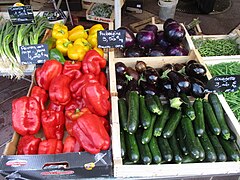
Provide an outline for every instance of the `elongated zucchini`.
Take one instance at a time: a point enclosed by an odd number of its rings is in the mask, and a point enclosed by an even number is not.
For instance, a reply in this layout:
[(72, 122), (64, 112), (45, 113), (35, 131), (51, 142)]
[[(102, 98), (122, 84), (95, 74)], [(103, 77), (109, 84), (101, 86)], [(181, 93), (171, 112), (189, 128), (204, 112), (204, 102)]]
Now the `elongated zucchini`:
[(142, 130), (138, 129), (137, 134), (136, 132), (136, 137), (138, 145), (140, 155), (141, 161), (144, 162), (142, 163), (147, 165), (150, 164), (152, 161), (152, 155), (148, 144), (142, 144), (141, 139), (142, 141)]
[(206, 132), (204, 132), (202, 136), (199, 138), (202, 145), (204, 149), (205, 153), (205, 158), (204, 160), (208, 162), (215, 162), (217, 160), (217, 156), (214, 148)]
[(162, 156), (157, 142), (157, 138), (153, 136), (150, 141), (149, 143), (149, 147), (152, 154), (152, 158), (154, 163), (156, 164), (160, 164), (162, 161)]
[(182, 154), (187, 155), (189, 154), (186, 144), (186, 137), (184, 133), (183, 135), (183, 131), (181, 125), (182, 124), (179, 124), (176, 130), (176, 134), (178, 142), (179, 142), (179, 146), (182, 152)]
[(181, 119), (181, 114), (182, 114), (181, 110), (175, 109), (172, 108), (172, 109), (171, 113), (170, 118), (167, 122), (163, 130), (162, 136), (165, 138), (170, 138), (173, 134), (177, 127)]
[(121, 155), (122, 159), (125, 159), (126, 157), (126, 152), (127, 154), (125, 139), (124, 131), (121, 127), (120, 129), (120, 136), (121, 150)]
[(140, 94), (139, 100), (140, 106), (139, 104), (140, 112), (140, 121), (142, 125), (143, 128), (146, 129), (150, 127), (151, 123), (151, 115), (146, 105), (145, 101), (145, 97), (141, 95)]
[(163, 111), (161, 115), (159, 117), (158, 115), (155, 123), (154, 126), (153, 135), (156, 137), (161, 136), (163, 129), (168, 119), (169, 119), (170, 107), (168, 104), (164, 104), (163, 107)]
[(219, 135), (221, 133), (221, 129), (219, 124), (215, 115), (212, 107), (210, 103), (205, 100), (203, 100), (203, 104), (204, 112), (205, 121), (209, 126), (210, 130), (214, 133), (212, 134)]
[(194, 163), (199, 161), (193, 158), (189, 155), (186, 155), (184, 156), (183, 157), (182, 163), (184, 164), (185, 163)]
[(164, 162), (168, 162), (172, 161), (173, 157), (173, 153), (168, 141), (168, 139), (164, 138), (160, 136), (161, 137), (157, 137), (158, 143), (159, 148), (162, 155), (162, 158)]
[(195, 111), (195, 115), (196, 115), (195, 119), (193, 123), (194, 123), (194, 128), (195, 132), (198, 137), (202, 136), (205, 131), (205, 126), (204, 117), (203, 106), (202, 99), (198, 98), (197, 97), (194, 101), (193, 106)]
[(169, 143), (173, 153), (174, 158), (173, 156), (174, 162), (178, 163), (182, 163), (183, 159), (183, 158), (180, 147), (179, 146), (176, 136), (176, 133), (172, 133), (174, 134), (169, 138)]
[(154, 124), (156, 120), (156, 116), (158, 115), (155, 114), (151, 114), (151, 123), (149, 128), (148, 129), (144, 129), (143, 132), (142, 137), (142, 141), (141, 139), (142, 144), (146, 144), (149, 143), (153, 135), (153, 130)]
[(126, 137), (125, 139), (127, 152), (128, 158), (131, 162), (136, 163), (139, 161), (140, 157), (140, 155), (137, 142), (135, 135), (136, 134), (130, 134), (127, 132), (125, 132), (125, 137)]
[(230, 137), (231, 136), (230, 131), (226, 122), (223, 109), (221, 104), (219, 100), (217, 95), (213, 93), (210, 93), (208, 96), (208, 100), (212, 107), (214, 111), (216, 117), (221, 129), (221, 135), (222, 135), (224, 139), (228, 140)]
[(191, 120), (194, 120), (196, 116), (195, 113), (195, 111), (189, 99), (185, 93), (181, 93), (180, 95), (180, 99), (181, 98), (183, 102), (181, 106), (182, 108), (183, 114), (188, 116)]
[(159, 110), (160, 110), (160, 114), (157, 115), (161, 115), (163, 111), (163, 106), (160, 99), (158, 95), (154, 94), (156, 95), (153, 95), (153, 97), (158, 106)]
[(162, 112), (159, 108), (159, 107), (153, 96), (154, 95), (147, 94), (145, 97), (145, 99), (147, 107), (148, 108), (150, 112), (160, 115)]
[(199, 149), (199, 156), (198, 160), (201, 161), (203, 161), (205, 158), (205, 152), (203, 146), (200, 141), (198, 137), (195, 137), (196, 140), (195, 141), (196, 144)]
[(120, 125), (123, 130), (127, 131), (127, 127), (128, 115), (128, 110), (127, 103), (125, 98), (119, 98), (118, 101), (118, 107), (119, 115)]
[(128, 116), (127, 127), (127, 131), (131, 134), (136, 132), (139, 125), (139, 95), (137, 91), (130, 91), (128, 97)]

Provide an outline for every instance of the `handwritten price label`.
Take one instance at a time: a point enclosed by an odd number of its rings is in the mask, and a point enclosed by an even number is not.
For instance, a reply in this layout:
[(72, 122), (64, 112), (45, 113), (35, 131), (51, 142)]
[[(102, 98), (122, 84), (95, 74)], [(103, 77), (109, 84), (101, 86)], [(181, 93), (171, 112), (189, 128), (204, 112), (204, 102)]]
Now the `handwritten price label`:
[(98, 47), (101, 48), (123, 48), (125, 44), (125, 36), (126, 32), (123, 30), (105, 30), (103, 31), (98, 31)]

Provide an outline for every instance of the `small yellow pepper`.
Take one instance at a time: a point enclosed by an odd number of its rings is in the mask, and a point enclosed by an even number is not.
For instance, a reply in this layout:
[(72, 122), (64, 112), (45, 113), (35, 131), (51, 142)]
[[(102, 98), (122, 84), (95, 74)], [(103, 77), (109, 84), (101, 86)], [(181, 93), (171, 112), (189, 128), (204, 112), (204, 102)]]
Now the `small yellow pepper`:
[(82, 61), (86, 53), (86, 51), (85, 51), (83, 46), (79, 45), (74, 45), (70, 47), (69, 46), (67, 54), (69, 59), (77, 61)]
[(68, 38), (68, 27), (63, 24), (59, 23), (55, 23), (53, 27), (52, 33), (52, 37), (56, 39)]
[(93, 49), (97, 51), (103, 58), (104, 56), (104, 52), (102, 48), (94, 47)]
[(103, 30), (105, 29), (103, 28), (102, 24), (96, 24), (94, 25), (90, 28), (88, 34), (89, 32), (89, 35), (95, 34), (98, 32), (96, 31)]
[(88, 36), (87, 41), (91, 44), (92, 48), (97, 47), (98, 46), (97, 33), (93, 34), (92, 34)]
[(68, 32), (68, 39), (72, 41), (74, 41), (79, 38), (82, 38), (87, 39), (88, 35), (86, 31), (82, 25), (79, 25), (73, 28), (73, 29)]
[(67, 38), (63, 38), (61, 39), (57, 39), (56, 43), (56, 47), (63, 55), (64, 56), (68, 55), (67, 54), (68, 48), (72, 46), (73, 46), (71, 40), (70, 42)]
[(82, 38), (79, 38), (75, 40), (73, 44), (75, 45), (79, 45), (83, 46), (85, 51), (87, 51), (91, 49), (91, 45), (86, 39)]

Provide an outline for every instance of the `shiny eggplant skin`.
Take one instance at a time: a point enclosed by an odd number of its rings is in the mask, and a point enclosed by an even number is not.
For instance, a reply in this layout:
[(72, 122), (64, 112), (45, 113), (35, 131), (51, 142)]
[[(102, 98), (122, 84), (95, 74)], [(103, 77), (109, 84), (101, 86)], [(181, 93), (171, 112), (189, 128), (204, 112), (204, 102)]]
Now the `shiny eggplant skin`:
[(191, 63), (187, 65), (185, 69), (187, 75), (192, 77), (192, 76), (196, 78), (198, 78), (202, 76), (205, 76), (206, 74), (206, 70), (205, 66), (201, 65), (203, 64), (197, 63)]
[(155, 36), (156, 35), (158, 31), (158, 27), (154, 24), (146, 24), (148, 25), (144, 26), (143, 30), (151, 31), (154, 32)]
[(188, 50), (183, 47), (179, 45), (172, 45), (168, 47), (167, 50), (166, 55), (171, 56), (187, 56), (188, 54)]
[(153, 57), (161, 56), (165, 56), (165, 52), (166, 53), (164, 49), (157, 45), (154, 46), (150, 48), (149, 49), (148, 53), (147, 54), (148, 56)]
[(125, 58), (126, 57), (144, 57), (145, 55), (144, 49), (141, 48), (137, 46), (132, 46), (130, 47), (125, 49), (123, 54)]
[(189, 79), (191, 83), (191, 89), (190, 94), (195, 98), (204, 98), (206, 94), (204, 90), (205, 90), (203, 82), (202, 82), (199, 80), (193, 77), (189, 77)]
[(156, 36), (153, 31), (141, 30), (138, 33), (137, 31), (136, 38), (137, 44), (141, 47), (145, 48), (149, 48), (154, 46), (156, 42)]
[(124, 76), (126, 73), (127, 68), (125, 64), (122, 62), (117, 62), (115, 65), (115, 70), (117, 75), (119, 75)]
[(164, 31), (159, 31), (158, 33), (157, 31), (156, 40), (156, 44), (158, 44), (161, 48), (166, 49), (170, 46), (170, 42), (168, 42), (164, 35)]
[(143, 72), (143, 76), (146, 80), (148, 83), (152, 84), (156, 84), (158, 82), (159, 76), (158, 71), (154, 68), (150, 67), (146, 67), (148, 68), (144, 71)]
[(128, 27), (122, 26), (123, 27), (119, 27), (118, 30), (125, 30), (126, 32), (126, 34), (125, 37), (126, 35), (125, 40), (125, 48), (128, 48), (135, 45), (136, 43), (136, 39), (134, 34)]
[(155, 84), (151, 84), (145, 81), (141, 80), (140, 83), (141, 94), (146, 95), (148, 94), (153, 95), (157, 94), (157, 88)]
[(167, 18), (169, 19), (166, 19), (163, 25), (163, 30), (165, 30), (169, 25), (177, 23), (175, 24), (179, 23), (175, 20), (171, 18)]
[(123, 76), (119, 76), (121, 75), (117, 76), (116, 82), (116, 86), (118, 94), (119, 99), (120, 98), (125, 97), (127, 90), (128, 83), (127, 79)]
[(178, 44), (182, 42), (185, 37), (185, 31), (182, 25), (178, 23), (172, 23), (174, 24), (169, 24), (164, 30), (164, 36), (166, 37), (167, 41), (171, 43), (172, 44)]
[(164, 79), (159, 79), (158, 87), (159, 93), (159, 94), (163, 94), (166, 97), (170, 99), (175, 98), (173, 97), (178, 97), (179, 95), (179, 94), (175, 89), (173, 83), (170, 79), (166, 78), (162, 78)]

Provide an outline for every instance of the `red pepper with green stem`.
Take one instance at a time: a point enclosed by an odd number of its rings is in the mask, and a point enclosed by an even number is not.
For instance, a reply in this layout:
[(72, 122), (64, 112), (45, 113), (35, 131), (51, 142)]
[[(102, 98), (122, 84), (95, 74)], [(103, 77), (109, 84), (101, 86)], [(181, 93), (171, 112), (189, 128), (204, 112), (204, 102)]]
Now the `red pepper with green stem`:
[(13, 100), (12, 103), (12, 119), (13, 129), (19, 134), (23, 136), (26, 135), (31, 135), (35, 134), (40, 130), (41, 124), (40, 118), (41, 116), (41, 108), (40, 104), (36, 99), (32, 97), (23, 96), (21, 97)]
[(38, 154), (55, 154), (62, 153), (63, 149), (63, 144), (61, 140), (55, 139), (47, 139), (49, 140), (44, 140), (40, 142), (38, 150)]
[(45, 137), (47, 138), (45, 139), (55, 139), (62, 140), (64, 135), (64, 131), (65, 119), (64, 113), (62, 111), (44, 110), (41, 114), (41, 121)]
[(17, 150), (17, 154), (20, 155), (30, 155), (37, 154), (38, 152), (39, 145), (41, 141), (41, 139), (39, 138), (37, 138), (33, 135), (26, 135), (22, 137), (21, 137), (18, 143)]
[(33, 86), (32, 90), (31, 88), (31, 92), (30, 96), (35, 98), (40, 104), (41, 105), (41, 109), (44, 110), (45, 108), (45, 103), (47, 102), (48, 98), (48, 94), (45, 89), (41, 88), (42, 87), (35, 85), (37, 86)]

